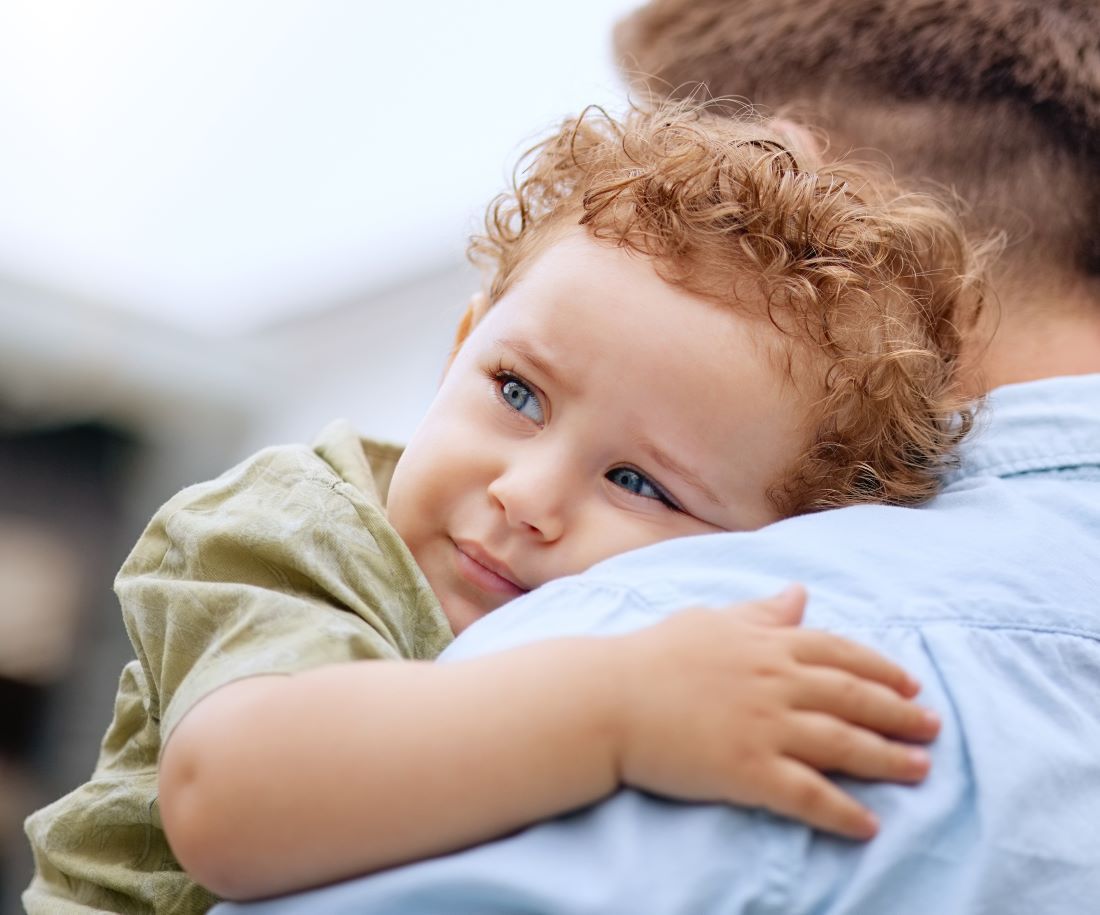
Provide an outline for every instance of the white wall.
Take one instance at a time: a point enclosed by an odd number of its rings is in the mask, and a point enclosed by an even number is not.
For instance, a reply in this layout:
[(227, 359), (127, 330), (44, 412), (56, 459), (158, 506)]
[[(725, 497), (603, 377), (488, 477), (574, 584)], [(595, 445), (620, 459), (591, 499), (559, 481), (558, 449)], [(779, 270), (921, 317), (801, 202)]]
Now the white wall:
[(137, 319), (56, 293), (0, 281), (0, 384), (9, 419), (33, 426), (96, 418), (128, 428), (157, 448), (170, 453), (181, 481), (275, 441), (309, 441), (329, 419), (346, 416), (371, 436), (403, 442), (408, 437), (434, 392), (462, 309), (479, 282), (474, 269), (460, 263), (368, 297), (237, 337), (209, 337), (153, 321)]

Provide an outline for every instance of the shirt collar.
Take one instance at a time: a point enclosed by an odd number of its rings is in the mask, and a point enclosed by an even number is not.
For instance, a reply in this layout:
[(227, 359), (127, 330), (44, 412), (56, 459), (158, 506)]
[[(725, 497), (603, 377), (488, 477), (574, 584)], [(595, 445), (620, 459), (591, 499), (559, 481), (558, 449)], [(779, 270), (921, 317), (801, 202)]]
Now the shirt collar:
[(960, 467), (948, 475), (947, 482), (978, 475), (1009, 476), (1022, 473), (1084, 467), (1100, 467), (1100, 374), (1050, 378), (1000, 387), (991, 392), (976, 419), (976, 427), (961, 449)]

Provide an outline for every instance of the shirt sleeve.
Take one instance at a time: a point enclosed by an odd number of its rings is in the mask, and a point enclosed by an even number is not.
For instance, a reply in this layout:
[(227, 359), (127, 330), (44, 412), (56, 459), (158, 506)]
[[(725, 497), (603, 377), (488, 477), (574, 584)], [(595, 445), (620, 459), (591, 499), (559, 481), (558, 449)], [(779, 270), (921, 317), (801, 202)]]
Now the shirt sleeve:
[(236, 679), (265, 674), (286, 674), (330, 663), (365, 659), (433, 657), (450, 639), (444, 617), (409, 553), (385, 520), (382, 509), (309, 449), (287, 447), (266, 450), (216, 480), (188, 488), (166, 504), (153, 519), (115, 581), (125, 622), (151, 688), (151, 710), (163, 742), (186, 712), (208, 693)]

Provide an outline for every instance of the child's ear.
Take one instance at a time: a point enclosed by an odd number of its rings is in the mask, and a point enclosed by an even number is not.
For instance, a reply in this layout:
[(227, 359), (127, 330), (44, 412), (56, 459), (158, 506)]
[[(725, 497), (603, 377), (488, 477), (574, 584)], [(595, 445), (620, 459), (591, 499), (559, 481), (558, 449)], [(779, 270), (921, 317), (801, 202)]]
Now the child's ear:
[(473, 329), (477, 325), (487, 312), (490, 306), (487, 298), (484, 294), (479, 292), (472, 296), (460, 320), (456, 330), (455, 339), (448, 362), (448, 366)]

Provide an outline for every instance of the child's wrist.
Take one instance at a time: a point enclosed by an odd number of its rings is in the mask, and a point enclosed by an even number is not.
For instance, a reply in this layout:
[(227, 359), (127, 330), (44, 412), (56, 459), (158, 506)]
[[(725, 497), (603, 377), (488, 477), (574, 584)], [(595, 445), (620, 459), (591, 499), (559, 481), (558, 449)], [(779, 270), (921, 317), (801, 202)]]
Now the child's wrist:
[(605, 718), (616, 783), (622, 785), (627, 783), (628, 755), (635, 742), (639, 706), (644, 703), (645, 687), (645, 670), (651, 667), (649, 660), (649, 640), (645, 630), (610, 638), (609, 663), (605, 672)]

